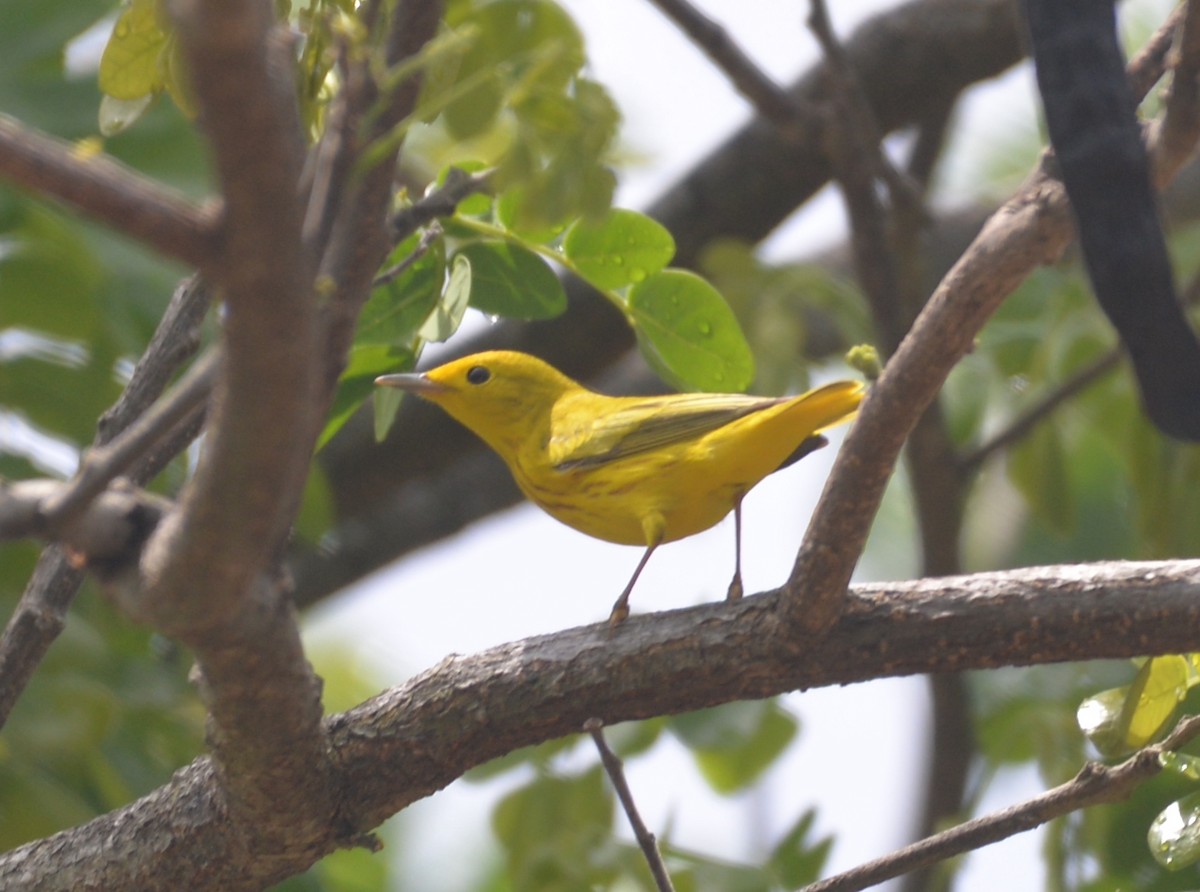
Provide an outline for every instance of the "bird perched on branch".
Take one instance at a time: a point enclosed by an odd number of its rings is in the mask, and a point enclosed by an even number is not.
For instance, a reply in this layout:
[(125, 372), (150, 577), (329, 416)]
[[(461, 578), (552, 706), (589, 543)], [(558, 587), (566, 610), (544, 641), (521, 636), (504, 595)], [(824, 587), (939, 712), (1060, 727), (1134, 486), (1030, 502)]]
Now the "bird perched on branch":
[(436, 404), (485, 441), (505, 461), (524, 494), (553, 517), (579, 531), (610, 542), (643, 546), (646, 550), (611, 612), (610, 623), (618, 623), (628, 615), (628, 598), (639, 575), (657, 546), (710, 528), (733, 510), (735, 517), (735, 571), (726, 596), (731, 600), (743, 595), (740, 568), (741, 500), (762, 478), (827, 444), (821, 430), (852, 418), (865, 392), (861, 383), (845, 381), (828, 384), (798, 396), (776, 398), (729, 394), (693, 393), (643, 397), (611, 397), (592, 392), (535, 357), (518, 352), (494, 351), (464, 357), (422, 374), (396, 374), (377, 377), (376, 384), (413, 393)]

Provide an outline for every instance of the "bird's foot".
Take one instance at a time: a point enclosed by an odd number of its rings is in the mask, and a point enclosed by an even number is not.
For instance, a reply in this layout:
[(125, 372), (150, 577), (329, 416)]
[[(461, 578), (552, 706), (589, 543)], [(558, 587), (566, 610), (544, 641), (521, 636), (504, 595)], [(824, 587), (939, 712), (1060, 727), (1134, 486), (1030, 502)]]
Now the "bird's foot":
[(743, 586), (740, 574), (734, 576), (729, 585), (726, 598), (727, 601), (731, 601), (741, 599), (744, 593)]

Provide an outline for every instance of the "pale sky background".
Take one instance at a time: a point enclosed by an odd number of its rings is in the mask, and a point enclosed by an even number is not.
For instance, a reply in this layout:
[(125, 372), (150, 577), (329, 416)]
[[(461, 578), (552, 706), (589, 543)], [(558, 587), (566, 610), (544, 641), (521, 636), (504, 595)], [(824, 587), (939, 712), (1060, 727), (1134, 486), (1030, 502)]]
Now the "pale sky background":
[[(800, 739), (756, 789), (735, 798), (720, 797), (702, 783), (683, 747), (670, 741), (627, 766), (631, 788), (652, 831), (661, 832), (669, 823), (677, 845), (738, 861), (757, 860), (807, 808), (818, 807), (818, 832), (837, 836), (828, 871), (844, 870), (903, 845), (919, 804), (929, 702), (921, 679), (895, 679), (789, 695), (782, 700), (802, 720)], [(311, 643), (346, 642), (384, 684), (397, 684), (451, 653), (468, 654), (496, 644), (604, 619), (639, 556), (639, 550), (593, 541), (525, 505), (495, 516), (382, 572), (310, 616), (306, 635)], [(642, 163), (621, 171), (620, 205), (641, 208), (749, 117), (749, 107), (686, 38), (644, 0), (564, 0), (587, 37), (592, 76), (611, 88), (624, 115), (623, 144)], [(398, 820), (406, 831), (401, 888), (468, 889), (482, 868), (465, 857), (491, 846), (490, 805), (524, 774), (481, 785), (460, 782), (407, 810)], [(784, 581), (840, 439), (833, 446), (768, 479), (745, 499), (744, 567), (747, 593), (771, 588)], [(732, 567), (732, 520), (712, 530), (658, 550), (639, 582), (631, 607), (644, 612), (722, 598)], [(760, 0), (709, 0), (698, 5), (725, 25), (744, 49), (781, 83), (791, 79), (816, 59), (816, 44), (804, 25), (807, 4)], [(959, 116), (971, 133), (957, 138), (954, 147), (968, 156), (1006, 129), (1032, 127), (1029, 72), (1025, 69), (981, 89), (972, 107)], [(1037, 833), (1020, 836), (970, 856), (958, 889), (987, 892), (1042, 886)], [(838, 197), (828, 191), (763, 246), (764, 257), (805, 257), (840, 239), (843, 228)], [(913, 552), (911, 533), (904, 528), (902, 499), (891, 499), (874, 535), (888, 556)], [(1009, 804), (1043, 789), (1033, 770), (1012, 772), (993, 787), (986, 809)], [(830, 5), (835, 28), (843, 36), (884, 2), (844, 0)], [(953, 195), (972, 168), (951, 164), (945, 188)], [(850, 794), (839, 787), (849, 765), (859, 772), (859, 784)], [(997, 92), (1015, 97), (1011, 117), (995, 100)], [(590, 744), (578, 747), (575, 759), (595, 760)], [(916, 569), (892, 563), (887, 570), (896, 578)], [(859, 577), (880, 578), (881, 569), (867, 565)], [(624, 817), (617, 817), (618, 835), (631, 839)]]

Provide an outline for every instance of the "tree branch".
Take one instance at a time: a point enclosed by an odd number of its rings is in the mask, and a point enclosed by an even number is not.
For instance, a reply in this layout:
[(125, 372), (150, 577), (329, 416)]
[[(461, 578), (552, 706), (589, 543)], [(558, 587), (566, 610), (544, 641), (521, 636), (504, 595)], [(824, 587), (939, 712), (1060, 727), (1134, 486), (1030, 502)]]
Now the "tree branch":
[[(803, 589), (806, 600), (784, 599), (788, 620), (808, 630), (824, 628), (834, 619), (904, 440), (933, 400), (950, 370), (972, 347), (976, 334), (1006, 296), (1037, 266), (1057, 259), (1074, 235), (1063, 185), (1047, 176), (1044, 166), (994, 214), (972, 244), (939, 285), (862, 406), (831, 473), (785, 589), (797, 594)], [(1157, 153), (1160, 173), (1173, 176), (1186, 158), (1182, 151), (1158, 152), (1158, 139), (1151, 134), (1151, 149)], [(1147, 51), (1129, 63), (1132, 70), (1158, 69), (1161, 77), (1161, 60)], [(1162, 29), (1175, 29), (1178, 20), (1173, 15)]]
[[(43, 550), (31, 578), (0, 639), (0, 727), (5, 721), (40, 661), (65, 624), (66, 612), (83, 579), (82, 570), (70, 565), (59, 547), (53, 545)], [(210, 291), (203, 281), (195, 277), (185, 280), (173, 294), (164, 315), (120, 398), (99, 420), (94, 446), (103, 446), (124, 430), (159, 397), (178, 368), (193, 355), (200, 345), (200, 328), (210, 302)], [(130, 481), (138, 485), (147, 483), (177, 453), (169, 447), (146, 457), (129, 472)]]
[(603, 723), (598, 719), (593, 718), (584, 723), (584, 730), (590, 734), (599, 753), (601, 761), (633, 830), (659, 892), (674, 892), (674, 888), (660, 851), (654, 834), (649, 831), (640, 815), (625, 775), (621, 761), (607, 744), (603, 732)]
[(824, 124), (823, 117), (815, 106), (806, 104), (780, 87), (746, 55), (725, 29), (685, 0), (649, 0), (696, 44), (728, 78), (736, 90), (748, 100), (762, 118), (772, 123), (788, 140), (803, 141), (806, 134), (821, 134)]
[(172, 637), (186, 636), (189, 645), (238, 610), (244, 596), (287, 534), (289, 495), (301, 488), (312, 446), (304, 433), (313, 429), (315, 320), (312, 261), (300, 242), (301, 210), (297, 197), (302, 148), (287, 45), (273, 20), (272, 4), (263, 0), (190, 0), (175, 7), (179, 35), (213, 151), (226, 207), (226, 245), (216, 280), (225, 302), (223, 371), (215, 398), (207, 446), (195, 477), (181, 498), (180, 509), (153, 537), (143, 561), (147, 587), (136, 615)]
[(186, 426), (190, 418), (203, 413), (219, 368), (220, 354), (213, 350), (195, 364), (169, 395), (149, 408), (109, 443), (95, 447), (86, 454), (75, 477), (42, 505), (40, 513), (43, 524), (52, 534), (62, 527), (70, 525), (78, 514), (112, 482), (169, 435), (175, 427)]
[(1178, 750), (1200, 734), (1200, 717), (1194, 716), (1182, 722), (1161, 744), (1144, 748), (1121, 764), (1112, 767), (1094, 763), (1087, 763), (1074, 779), (1032, 799), (983, 817), (966, 822), (871, 862), (805, 887), (801, 892), (858, 892), (910, 871), (927, 867), (1037, 827), (1053, 819), (1084, 808), (1124, 801), (1143, 783), (1164, 770), (1160, 758), (1163, 753)]
[[(259, 846), (255, 829), (230, 820), (223, 779), (207, 757), (180, 771), (167, 786), (116, 812), (0, 856), (0, 886), (13, 892), (122, 888), (258, 889), (301, 871), (339, 844), (345, 845), (410, 803), (438, 790), (474, 766), (523, 746), (574, 733), (593, 715), (610, 724), (802, 689), (898, 675), (1200, 650), (1200, 560), (1045, 567), (900, 583), (855, 586), (839, 619), (824, 635), (799, 635), (779, 617), (780, 592), (628, 619), (615, 633), (606, 622), (515, 642), (469, 657), (451, 656), (423, 674), (325, 722), (341, 810), (337, 824), (311, 846), (267, 851)], [(281, 818), (296, 825), (306, 816), (290, 811)]]
[(19, 188), (54, 198), (168, 256), (200, 269), (209, 269), (220, 254), (220, 214), (217, 207), (197, 208), (184, 198), (106, 156), (84, 157), (66, 144), (26, 126), (5, 115), (0, 115), (0, 176)]
[(316, 430), (317, 335), (313, 256), (302, 244), (303, 210), (299, 196), (304, 144), (295, 98), (291, 37), (275, 21), (271, 0), (181, 0), (170, 7), (226, 207), (224, 251), (212, 275), (224, 301), (221, 374), (214, 392), (205, 447), (195, 475), (141, 553), (140, 578), (111, 592), (129, 615), (186, 644), (196, 654), (198, 683), (209, 714), (208, 739), (221, 785), (223, 816), (259, 852), (310, 850), (327, 843), (336, 807), (321, 724), (320, 685), (305, 658), (287, 591), (271, 573), (289, 530), (296, 493), (302, 491)]

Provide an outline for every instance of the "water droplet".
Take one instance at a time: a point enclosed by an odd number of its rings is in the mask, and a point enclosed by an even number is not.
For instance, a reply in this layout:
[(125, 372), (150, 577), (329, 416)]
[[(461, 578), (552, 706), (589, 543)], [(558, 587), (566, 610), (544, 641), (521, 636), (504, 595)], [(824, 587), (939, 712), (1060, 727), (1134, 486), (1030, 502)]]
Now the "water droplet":
[(643, 282), (647, 277), (647, 273), (642, 269), (633, 269), (630, 275), (633, 282)]
[(705, 321), (701, 321), (698, 326), (700, 334), (704, 336), (711, 336), (712, 332), (712, 328), (711, 324)]
[(501, 318), (498, 314), (485, 314), (485, 317), (489, 324), (494, 325), (500, 322)]

